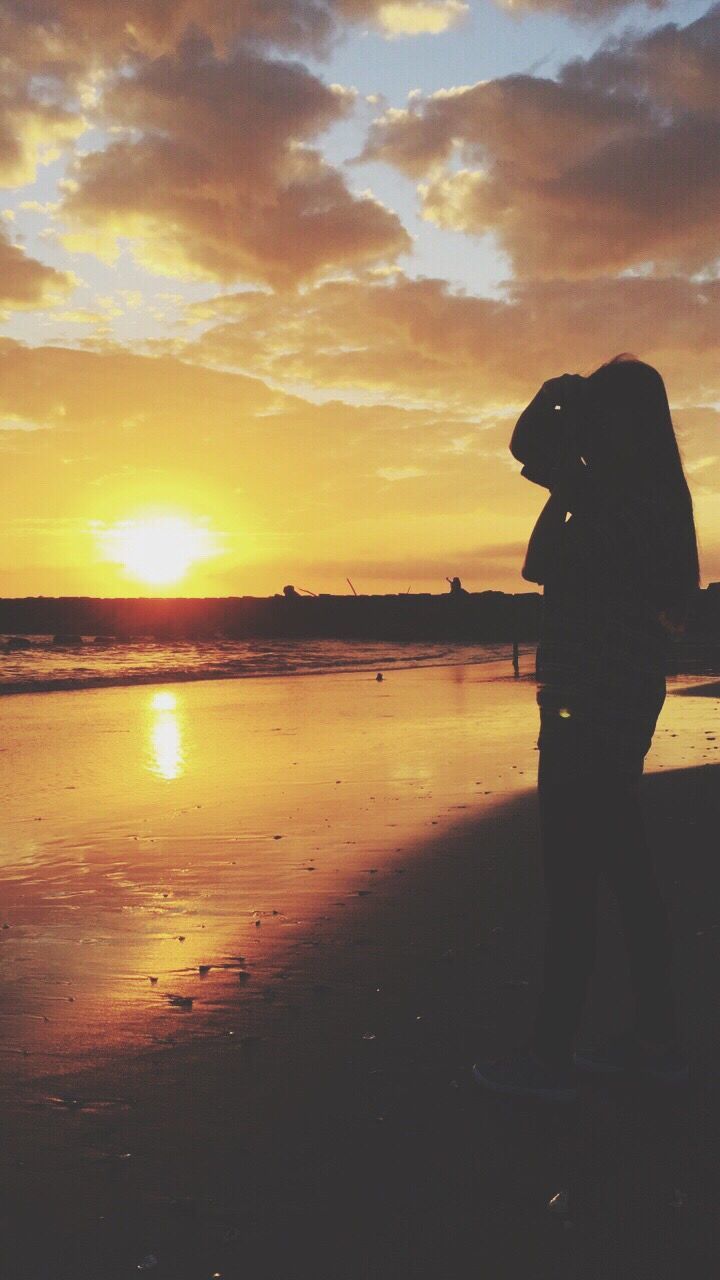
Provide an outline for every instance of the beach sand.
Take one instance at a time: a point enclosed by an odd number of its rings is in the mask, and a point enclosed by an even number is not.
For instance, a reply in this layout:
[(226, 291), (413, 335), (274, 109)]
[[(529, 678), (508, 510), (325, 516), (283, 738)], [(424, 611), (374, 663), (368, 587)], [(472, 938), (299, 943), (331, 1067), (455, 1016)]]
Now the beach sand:
[[(524, 1037), (537, 989), (543, 912), (534, 789), (536, 720), (533, 684), (494, 666), (388, 671), (383, 683), (364, 673), (12, 697), (2, 702), (0, 1058), (4, 1134), (0, 1155), (0, 1239), (3, 1280), (128, 1277), (143, 1269), (155, 1277), (465, 1277), (468, 1267), (487, 1278), (710, 1276), (717, 1269), (718, 1113), (713, 1086), (719, 1045), (715, 1012), (720, 950), (718, 903), (718, 689), (683, 680), (668, 697), (648, 762), (644, 791), (648, 820), (675, 928), (677, 982), (694, 1081), (674, 1099), (624, 1088), (583, 1091), (579, 1105), (564, 1109), (510, 1105), (479, 1093), (468, 1079), (474, 1054), (501, 1051)], [(616, 916), (605, 901), (603, 938), (586, 1020), (588, 1033), (607, 1030), (629, 1007)], [(570, 1188), (572, 1227), (546, 1209), (551, 1195)]]

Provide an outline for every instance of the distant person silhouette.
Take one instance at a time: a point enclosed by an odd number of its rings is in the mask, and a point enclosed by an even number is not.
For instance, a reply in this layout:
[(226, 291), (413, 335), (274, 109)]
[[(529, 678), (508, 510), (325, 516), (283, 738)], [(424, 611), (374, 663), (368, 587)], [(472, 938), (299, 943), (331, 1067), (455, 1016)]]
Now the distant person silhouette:
[[(654, 368), (630, 355), (617, 356), (585, 378), (568, 374), (545, 382), (516, 425), (510, 449), (524, 464), (523, 475), (549, 488), (551, 494), (532, 532), (523, 569), (525, 579), (544, 585), (543, 619), (537, 661), (540, 722), (538, 788), (547, 915), (542, 995), (528, 1046), (500, 1062), (474, 1064), (476, 1082), (502, 1092), (570, 1102), (576, 1095), (576, 1069), (611, 1075), (630, 1069), (668, 1084), (684, 1082), (688, 1072), (680, 1046), (671, 979), (671, 934), (643, 826), (639, 790), (644, 762), (665, 697), (670, 633), (682, 630), (699, 581), (698, 555), (692, 505), (661, 376)], [(619, 904), (635, 1001), (635, 1023), (597, 1051), (572, 1052), (595, 955), (598, 879), (603, 873)]]
[(462, 596), (467, 594), (466, 590), (462, 587), (461, 580), (457, 575), (451, 579), (447, 576), (446, 580), (450, 585), (450, 594), (454, 596)]

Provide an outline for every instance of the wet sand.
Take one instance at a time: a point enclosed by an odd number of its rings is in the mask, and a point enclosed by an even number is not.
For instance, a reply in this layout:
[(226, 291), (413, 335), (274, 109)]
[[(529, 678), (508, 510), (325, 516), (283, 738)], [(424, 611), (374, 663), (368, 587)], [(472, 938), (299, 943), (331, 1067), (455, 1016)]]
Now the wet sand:
[[(467, 1072), (475, 1052), (501, 1050), (524, 1036), (536, 991), (542, 916), (534, 792), (534, 691), (532, 684), (457, 668), (395, 672), (380, 684), (365, 674), (17, 697), (3, 704), (2, 907), (0, 1002), (4, 1136), (0, 1158), (2, 1274), (10, 1280), (137, 1276), (139, 1266), (158, 1278), (266, 1276), (464, 1277), (464, 1248), (488, 1277), (711, 1275), (716, 1246), (718, 1117), (713, 1088), (720, 930), (717, 921), (718, 696), (668, 698), (648, 763), (647, 812), (675, 925), (678, 981), (695, 1083), (672, 1103), (619, 1090), (585, 1091), (577, 1108), (511, 1107), (473, 1092)], [(586, 1022), (600, 1032), (627, 1004), (616, 919), (606, 903), (606, 928)], [(545, 1209), (549, 1197), (570, 1187), (572, 1228)], [(677, 1190), (689, 1196), (687, 1206), (670, 1207)]]

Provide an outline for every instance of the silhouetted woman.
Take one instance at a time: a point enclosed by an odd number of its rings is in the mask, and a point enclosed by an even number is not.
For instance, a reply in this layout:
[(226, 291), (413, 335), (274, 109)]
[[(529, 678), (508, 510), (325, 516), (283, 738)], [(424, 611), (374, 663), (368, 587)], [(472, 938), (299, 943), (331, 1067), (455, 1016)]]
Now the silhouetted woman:
[[(543, 621), (537, 661), (540, 720), (538, 785), (544, 874), (548, 909), (542, 993), (529, 1047), (499, 1063), (477, 1063), (473, 1071), (479, 1084), (505, 1092), (569, 1101), (577, 1095), (574, 1067), (607, 1075), (632, 1069), (668, 1083), (683, 1082), (688, 1072), (680, 1048), (671, 980), (671, 936), (643, 827), (639, 791), (644, 762), (665, 697), (670, 634), (682, 630), (700, 577), (693, 512), (662, 378), (654, 368), (630, 356), (618, 356), (586, 378), (571, 374), (546, 382), (518, 421), (510, 448), (525, 463), (523, 474), (551, 490), (530, 539), (522, 576), (544, 586)], [(635, 1024), (597, 1052), (572, 1053), (583, 1002), (594, 963), (598, 877), (604, 873), (619, 904), (635, 1000)]]

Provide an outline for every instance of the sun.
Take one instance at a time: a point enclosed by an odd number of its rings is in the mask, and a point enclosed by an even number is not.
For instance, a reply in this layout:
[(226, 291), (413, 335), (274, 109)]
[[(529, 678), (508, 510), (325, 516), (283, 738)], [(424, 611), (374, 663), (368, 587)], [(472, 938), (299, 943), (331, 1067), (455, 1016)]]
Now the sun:
[(160, 587), (179, 582), (196, 562), (216, 554), (215, 539), (207, 528), (183, 517), (166, 515), (150, 518), (125, 520), (101, 531), (100, 538), (104, 558), (122, 566), (127, 574), (148, 584)]

